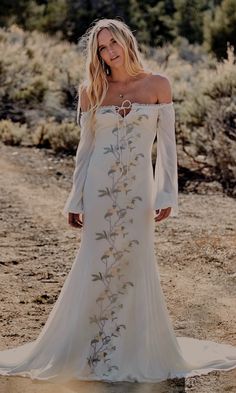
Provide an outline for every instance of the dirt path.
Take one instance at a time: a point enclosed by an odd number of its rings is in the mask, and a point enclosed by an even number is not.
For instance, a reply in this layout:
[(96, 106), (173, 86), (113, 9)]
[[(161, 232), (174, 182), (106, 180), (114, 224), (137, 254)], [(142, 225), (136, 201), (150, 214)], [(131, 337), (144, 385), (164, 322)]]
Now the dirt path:
[[(73, 159), (58, 159), (51, 152), (25, 148), (16, 148), (0, 145), (0, 280), (1, 284), (0, 297), (0, 327), (1, 335), (0, 350), (16, 346), (35, 339), (46, 321), (73, 262), (80, 240), (80, 230), (71, 230), (61, 212), (71, 186), (71, 178), (73, 167)], [(180, 215), (156, 225), (156, 251), (164, 293), (177, 336), (188, 336), (236, 345), (236, 311), (235, 307), (236, 253), (236, 234), (234, 230), (236, 219), (235, 201), (220, 194), (210, 195), (191, 195), (179, 194)], [(0, 377), (0, 393), (44, 393), (99, 392), (171, 393), (184, 392), (209, 393), (236, 392), (236, 370), (226, 372), (213, 372), (205, 376), (157, 384), (133, 384), (127, 383), (111, 384), (73, 381), (66, 386), (56, 388), (49, 383), (34, 382), (27, 378), (17, 377)]]

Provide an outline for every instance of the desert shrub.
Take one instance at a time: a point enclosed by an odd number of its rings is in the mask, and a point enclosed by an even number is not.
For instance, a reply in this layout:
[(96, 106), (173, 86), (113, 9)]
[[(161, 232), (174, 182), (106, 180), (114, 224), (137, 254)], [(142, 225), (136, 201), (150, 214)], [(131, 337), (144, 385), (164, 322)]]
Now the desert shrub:
[(27, 135), (27, 127), (26, 125), (22, 125), (19, 123), (13, 123), (12, 121), (8, 120), (4, 120), (0, 121), (0, 140), (4, 143), (8, 145), (12, 145), (17, 146), (21, 145), (22, 143), (25, 139)]
[(83, 59), (77, 51), (76, 45), (61, 41), (57, 37), (53, 38), (41, 33), (34, 31), (30, 33), (22, 30), (16, 26), (12, 25), (9, 29), (0, 29), (0, 115), (5, 112), (4, 108), (8, 105), (8, 118), (11, 118), (11, 114), (20, 109), (25, 109), (26, 122), (31, 118), (35, 111), (41, 111), (41, 114), (45, 119), (56, 114), (59, 121), (66, 117), (71, 121), (74, 117), (75, 113), (75, 101), (83, 65)]
[(71, 123), (63, 122), (60, 125), (53, 120), (49, 122), (43, 122), (38, 125), (33, 136), (33, 144), (40, 148), (51, 148), (57, 153), (62, 152), (74, 154), (76, 150), (79, 140), (79, 134), (80, 136), (79, 127), (75, 123)]
[(177, 122), (178, 137), (186, 154), (192, 157), (193, 161), (198, 165), (198, 168), (213, 179), (219, 181), (229, 194), (235, 194), (236, 162), (236, 68), (233, 47), (228, 49), (228, 58), (222, 62), (218, 63), (215, 70), (209, 71), (202, 71), (202, 77), (198, 85), (194, 86), (183, 110), (181, 118)]
[(32, 107), (33, 106), (38, 103), (44, 102), (43, 101), (45, 92), (48, 90), (47, 81), (42, 77), (35, 77), (30, 80), (30, 83), (27, 83), (27, 79), (24, 87), (23, 83), (21, 87), (19, 90), (15, 89), (12, 93), (12, 100), (16, 102), (19, 101), (19, 102), (27, 104)]
[(236, 96), (232, 97), (223, 97), (215, 101), (215, 103), (211, 111), (207, 114), (206, 119), (205, 127), (209, 136), (211, 149), (211, 153), (214, 164), (214, 170), (216, 179), (220, 181), (224, 187), (225, 190), (232, 190), (236, 197), (236, 188), (235, 190), (236, 183), (235, 178), (236, 180)]
[(232, 97), (236, 95), (236, 69), (234, 49), (232, 46), (228, 46), (227, 53), (227, 59), (224, 60), (217, 63), (216, 68), (214, 73), (209, 73), (207, 79), (207, 83), (204, 84), (203, 89), (203, 94), (210, 97), (213, 100), (223, 97)]

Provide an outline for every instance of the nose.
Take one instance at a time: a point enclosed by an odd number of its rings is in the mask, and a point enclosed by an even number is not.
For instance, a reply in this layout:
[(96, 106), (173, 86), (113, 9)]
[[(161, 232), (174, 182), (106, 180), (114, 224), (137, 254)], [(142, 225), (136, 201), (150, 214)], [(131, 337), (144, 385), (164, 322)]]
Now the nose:
[(110, 58), (113, 58), (115, 55), (114, 51), (112, 47), (108, 47), (108, 52), (110, 56)]

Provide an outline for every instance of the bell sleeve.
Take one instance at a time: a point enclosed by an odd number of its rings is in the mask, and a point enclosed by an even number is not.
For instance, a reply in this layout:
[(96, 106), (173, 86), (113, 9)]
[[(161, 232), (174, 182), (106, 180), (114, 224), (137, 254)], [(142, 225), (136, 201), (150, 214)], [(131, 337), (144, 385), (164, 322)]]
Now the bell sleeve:
[(69, 212), (76, 213), (84, 213), (83, 196), (83, 190), (86, 178), (89, 163), (94, 147), (94, 137), (93, 133), (90, 128), (87, 124), (85, 117), (88, 117), (82, 114), (80, 121), (81, 129), (80, 136), (80, 140), (77, 149), (75, 159), (75, 167), (73, 175), (73, 183), (72, 188), (63, 210), (63, 215), (67, 215)]
[(170, 216), (178, 216), (178, 179), (177, 158), (177, 154), (175, 134), (175, 112), (173, 102), (160, 104), (158, 109), (157, 138), (157, 154), (155, 166), (154, 185), (154, 210), (171, 207)]

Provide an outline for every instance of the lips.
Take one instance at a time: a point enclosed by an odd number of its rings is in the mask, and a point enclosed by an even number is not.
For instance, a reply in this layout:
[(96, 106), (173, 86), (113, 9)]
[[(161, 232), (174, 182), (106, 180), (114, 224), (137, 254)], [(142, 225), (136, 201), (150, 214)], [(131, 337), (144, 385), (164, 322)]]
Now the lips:
[(117, 56), (113, 58), (110, 60), (112, 61), (118, 58), (120, 56)]

